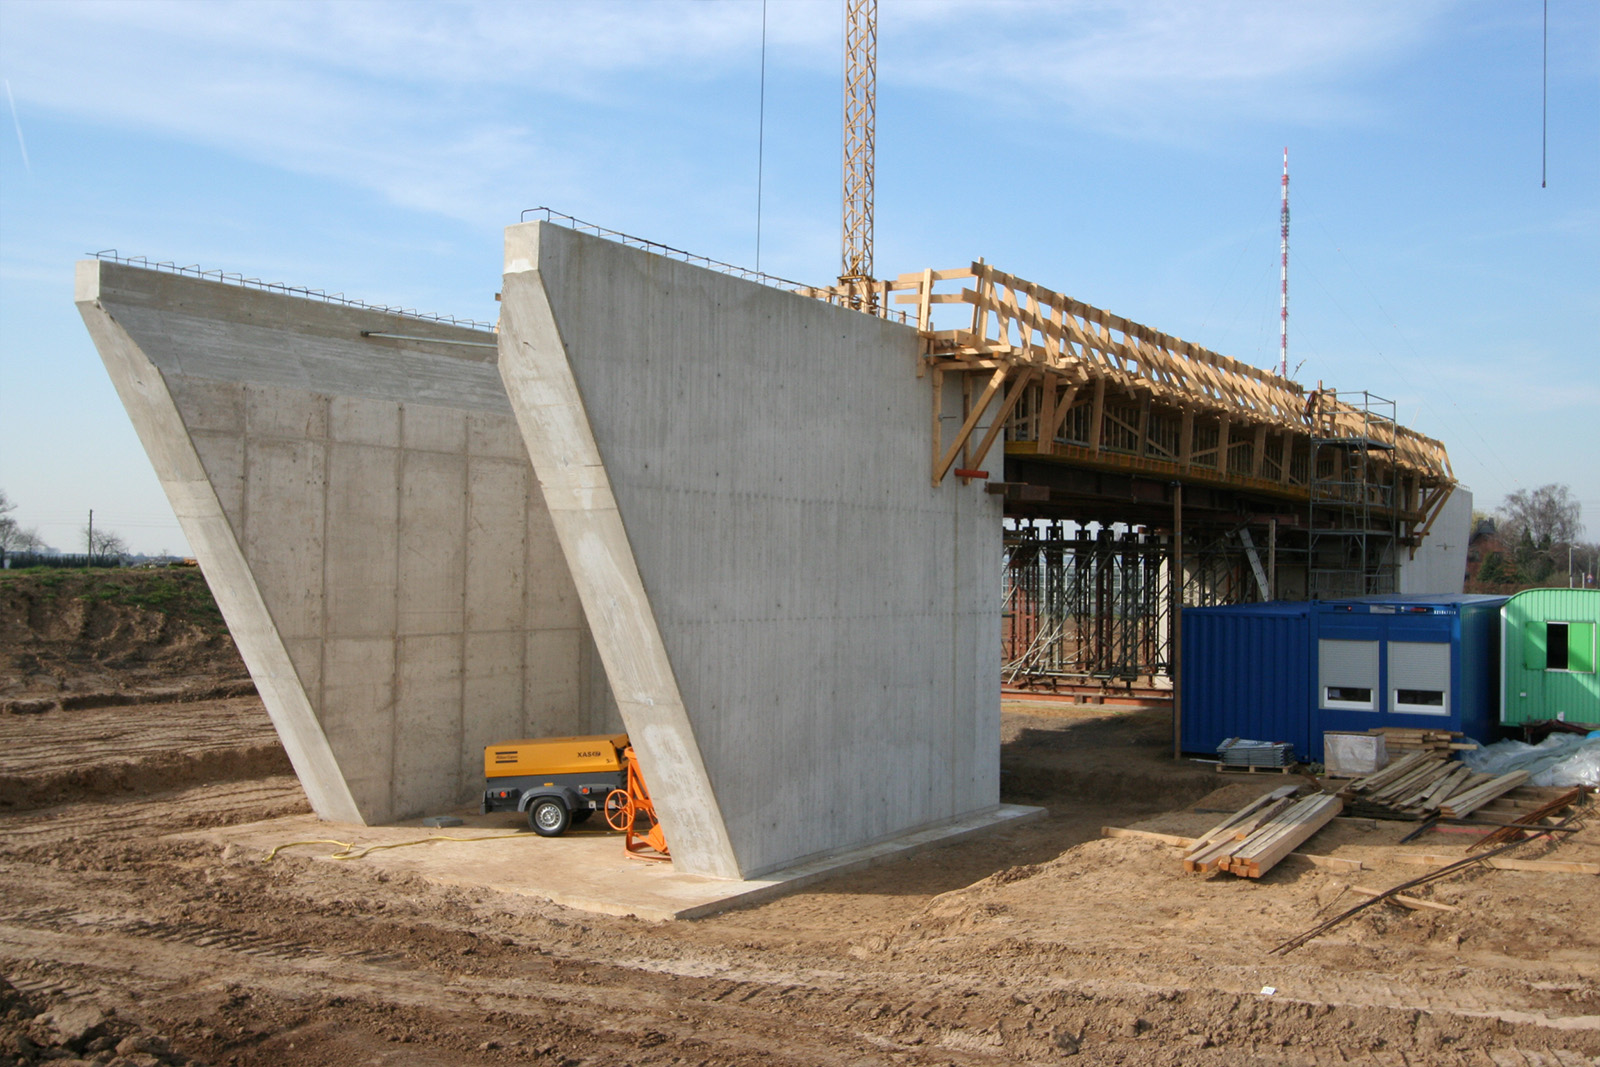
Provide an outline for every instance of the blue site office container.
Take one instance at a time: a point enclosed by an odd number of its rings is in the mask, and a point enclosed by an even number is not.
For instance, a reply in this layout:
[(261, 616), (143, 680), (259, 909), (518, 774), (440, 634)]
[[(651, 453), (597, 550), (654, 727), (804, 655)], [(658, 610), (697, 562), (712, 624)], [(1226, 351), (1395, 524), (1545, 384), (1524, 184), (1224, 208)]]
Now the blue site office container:
[(1296, 759), (1308, 759), (1313, 745), (1310, 710), (1312, 681), (1308, 651), (1312, 646), (1310, 631), (1310, 603), (1281, 601), (1183, 609), (1182, 622), (1181, 707), (1181, 746), (1184, 751), (1211, 756), (1222, 741), (1231, 737), (1293, 744)]
[(1485, 742), (1493, 739), (1499, 700), (1499, 609), (1506, 597), (1461, 595), (1385, 596), (1332, 601), (1279, 602), (1184, 609), (1183, 620), (1181, 746), (1187, 752), (1210, 755), (1228, 737), (1291, 743), (1299, 760), (1322, 761), (1324, 730), (1364, 731), (1380, 727), (1452, 730)]

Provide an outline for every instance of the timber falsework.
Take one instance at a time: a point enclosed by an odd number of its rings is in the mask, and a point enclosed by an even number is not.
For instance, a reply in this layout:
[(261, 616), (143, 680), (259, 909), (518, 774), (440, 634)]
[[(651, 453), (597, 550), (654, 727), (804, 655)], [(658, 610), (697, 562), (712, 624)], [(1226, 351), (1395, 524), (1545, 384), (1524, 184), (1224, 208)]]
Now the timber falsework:
[[(944, 375), (963, 376), (963, 420), (952, 438), (944, 428), (936, 398), (933, 419), (932, 480), (937, 485), (954, 471), (963, 478), (1003, 433), (1006, 454), (1242, 490), (1305, 504), (1328, 486), (1358, 487), (1373, 498), (1342, 503), (1367, 505), (1392, 514), (1402, 530), (1402, 544), (1419, 545), (1456, 483), (1444, 445), (1322, 388), (1308, 391), (1298, 383), (997, 270), (980, 260), (967, 268), (918, 271), (890, 280), (852, 279), (834, 287), (800, 289), (803, 294), (888, 317), (891, 304), (911, 305), (924, 350), (919, 374), (932, 374), (937, 399)], [(970, 307), (970, 320), (957, 328), (934, 329), (935, 305)]]

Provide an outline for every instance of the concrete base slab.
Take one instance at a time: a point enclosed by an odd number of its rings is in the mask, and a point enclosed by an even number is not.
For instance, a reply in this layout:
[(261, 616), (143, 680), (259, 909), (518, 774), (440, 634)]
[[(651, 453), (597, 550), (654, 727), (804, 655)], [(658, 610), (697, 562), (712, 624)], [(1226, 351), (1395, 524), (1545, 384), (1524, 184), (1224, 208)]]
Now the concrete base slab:
[[(668, 863), (626, 857), (620, 835), (592, 822), (551, 840), (529, 832), (524, 818), (515, 814), (463, 815), (464, 826), (441, 832), (424, 827), (421, 820), (381, 827), (331, 823), (306, 815), (169, 835), (167, 840), (200, 840), (266, 853), (276, 847), (305, 842), (285, 852), (329, 862), (357, 863), (395, 874), (411, 874), (437, 884), (541, 898), (577, 910), (657, 921), (703, 918), (734, 907), (762, 902), (827, 878), (897, 859), (915, 851), (952, 843), (1045, 815), (1043, 808), (1003, 805), (945, 823), (813, 860), (754, 880), (723, 880), (682, 873)], [(381, 848), (357, 859), (333, 860), (338, 842)]]

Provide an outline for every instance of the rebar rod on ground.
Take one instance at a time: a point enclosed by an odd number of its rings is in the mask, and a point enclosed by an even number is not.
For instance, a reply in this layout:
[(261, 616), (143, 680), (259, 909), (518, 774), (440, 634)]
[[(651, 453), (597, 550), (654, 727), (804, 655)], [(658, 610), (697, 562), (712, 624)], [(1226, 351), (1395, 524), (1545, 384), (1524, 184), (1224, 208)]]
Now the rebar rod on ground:
[[(1398, 894), (1458, 872), (1467, 867), (1516, 848), (1537, 838), (1528, 838), (1503, 845), (1486, 852), (1475, 854), (1396, 886), (1353, 907), (1345, 912), (1275, 946), (1268, 954), (1285, 954), (1317, 937), (1361, 912)], [(1545, 829), (1560, 830), (1579, 816), (1576, 812), (1556, 826)], [(1546, 836), (1541, 830), (1540, 836)]]

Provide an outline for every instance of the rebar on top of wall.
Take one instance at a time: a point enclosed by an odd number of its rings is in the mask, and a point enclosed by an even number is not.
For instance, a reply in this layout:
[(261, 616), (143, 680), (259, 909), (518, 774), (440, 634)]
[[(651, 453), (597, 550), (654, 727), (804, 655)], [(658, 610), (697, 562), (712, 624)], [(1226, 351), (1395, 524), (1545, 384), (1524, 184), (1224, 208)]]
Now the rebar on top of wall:
[[(1092, 531), (1069, 523), (1014, 520), (1005, 531), (1004, 603), (1002, 625), (1003, 683), (1020, 686), (1149, 684), (1158, 676), (1170, 675), (1171, 536), (1104, 527)], [(1183, 600), (1190, 605), (1229, 603), (1250, 598), (1243, 555), (1236, 538), (1186, 539)]]

